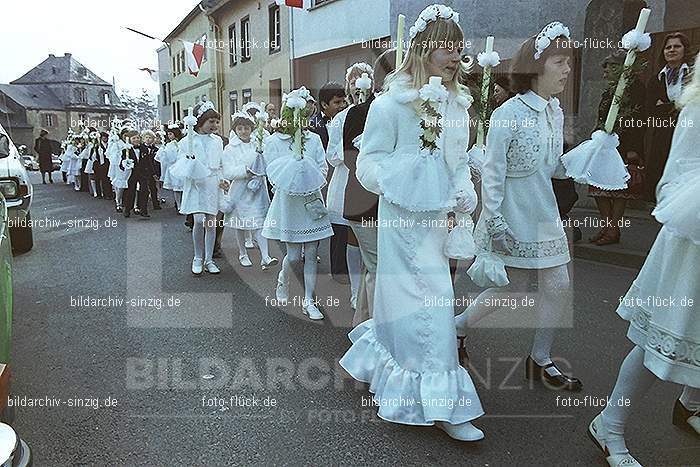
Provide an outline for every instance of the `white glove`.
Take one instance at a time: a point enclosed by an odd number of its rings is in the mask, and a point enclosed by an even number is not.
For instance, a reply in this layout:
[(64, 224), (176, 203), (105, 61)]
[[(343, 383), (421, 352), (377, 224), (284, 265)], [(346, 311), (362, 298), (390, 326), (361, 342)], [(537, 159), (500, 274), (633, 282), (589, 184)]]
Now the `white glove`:
[(507, 230), (495, 233), (492, 237), (491, 240), (492, 249), (497, 252), (501, 253), (510, 254), (512, 251), (511, 245), (516, 241), (513, 232), (508, 228)]
[(478, 200), (476, 193), (473, 189), (468, 191), (460, 191), (457, 196), (455, 210), (459, 212), (470, 214), (474, 212), (477, 206)]

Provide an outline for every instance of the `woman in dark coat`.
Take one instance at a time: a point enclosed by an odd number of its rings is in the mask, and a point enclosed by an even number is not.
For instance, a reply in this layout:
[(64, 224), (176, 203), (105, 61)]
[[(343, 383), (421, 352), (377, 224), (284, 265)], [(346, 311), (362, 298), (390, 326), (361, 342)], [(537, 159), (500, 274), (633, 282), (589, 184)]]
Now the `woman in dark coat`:
[(660, 62), (664, 64), (663, 68), (657, 73), (653, 74), (647, 85), (647, 111), (652, 120), (650, 124), (646, 142), (646, 160), (647, 172), (646, 195), (650, 201), (656, 201), (656, 186), (661, 178), (670, 150), (672, 136), (676, 125), (679, 112), (674, 102), (679, 97), (682, 85), (688, 79), (690, 72), (689, 62), (691, 58), (690, 41), (684, 34), (676, 32), (667, 35), (664, 39), (664, 46), (661, 53)]
[(53, 168), (52, 165), (52, 146), (47, 137), (49, 131), (42, 129), (39, 136), (35, 141), (34, 150), (38, 154), (39, 164), (39, 168), (41, 172), (42, 179), (42, 183), (46, 184), (45, 176), (48, 172), (49, 182), (53, 184), (52, 175)]

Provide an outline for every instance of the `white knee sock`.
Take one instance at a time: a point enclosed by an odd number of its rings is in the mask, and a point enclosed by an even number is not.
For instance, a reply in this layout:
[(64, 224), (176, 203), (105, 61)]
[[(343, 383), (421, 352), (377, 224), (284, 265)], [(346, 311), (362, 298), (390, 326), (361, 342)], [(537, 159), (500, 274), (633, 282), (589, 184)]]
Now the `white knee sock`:
[(204, 224), (205, 220), (205, 216), (202, 214), (195, 214), (193, 222), (194, 222), (192, 231), (194, 251), (194, 255), (195, 259), (203, 260), (205, 253), (204, 249), (205, 245), (205, 228)]
[(304, 244), (305, 254), (307, 259), (304, 263), (304, 279), (305, 299), (309, 302), (313, 302), (313, 297), (316, 283), (317, 271), (317, 267), (318, 265), (316, 261), (318, 242), (309, 242)]
[(346, 260), (349, 274), (352, 296), (356, 298), (361, 279), (362, 259), (360, 248), (356, 246), (348, 244), (346, 250)]
[[(550, 268), (539, 271), (538, 276), (538, 328), (535, 333), (530, 355), (538, 365), (544, 366), (552, 362), (551, 357), (551, 352), (556, 330), (561, 320), (562, 315), (572, 311), (571, 290), (567, 265)], [(552, 377), (560, 374), (556, 367), (551, 367), (546, 370)]]
[(212, 215), (206, 215), (205, 234), (204, 242), (205, 250), (205, 258), (204, 256), (205, 263), (213, 261), (213, 253), (215, 244), (216, 236), (216, 216)]
[(693, 412), (700, 410), (700, 389), (687, 386), (685, 386), (681, 395), (679, 399), (682, 405), (687, 409)]
[(122, 207), (123, 205), (123, 197), (124, 189), (122, 188), (116, 188), (115, 191), (115, 202), (118, 207)]
[(258, 229), (253, 232), (255, 240), (257, 241), (261, 254), (261, 259), (266, 260), (269, 256), (269, 249), (268, 242), (266, 238), (262, 236), (262, 229)]
[(174, 193), (175, 203), (178, 210), (180, 208), (182, 200), (182, 192), (178, 191), (175, 191)]
[(246, 231), (239, 229), (235, 229), (237, 242), (239, 249), (239, 256), (246, 256), (247, 252), (245, 247), (246, 235)]
[(628, 453), (624, 438), (624, 431), (629, 416), (635, 408), (639, 406), (644, 396), (656, 380), (656, 376), (644, 366), (644, 351), (636, 345), (622, 363), (615, 386), (610, 397), (610, 405), (603, 410), (603, 422), (608, 433), (605, 443), (611, 455)]

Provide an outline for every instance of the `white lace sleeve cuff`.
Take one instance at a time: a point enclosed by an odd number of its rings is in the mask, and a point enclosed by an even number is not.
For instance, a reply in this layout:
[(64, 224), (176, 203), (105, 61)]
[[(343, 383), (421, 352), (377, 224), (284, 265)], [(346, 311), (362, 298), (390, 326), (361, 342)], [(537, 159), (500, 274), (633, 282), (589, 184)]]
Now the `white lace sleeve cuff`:
[(497, 233), (505, 231), (508, 229), (508, 225), (503, 216), (500, 215), (489, 218), (485, 222), (488, 234), (492, 236)]

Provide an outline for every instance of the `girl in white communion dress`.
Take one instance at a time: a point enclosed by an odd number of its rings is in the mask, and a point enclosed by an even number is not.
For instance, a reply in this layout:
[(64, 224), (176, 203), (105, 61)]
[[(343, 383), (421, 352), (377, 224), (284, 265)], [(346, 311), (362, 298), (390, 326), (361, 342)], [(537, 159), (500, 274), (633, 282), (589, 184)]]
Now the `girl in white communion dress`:
[[(469, 118), (467, 110), (472, 100), (467, 90), (458, 83), (464, 35), (458, 23), (458, 14), (444, 5), (432, 5), (423, 11), (411, 32), (411, 41), (406, 58), (394, 75), (388, 78), (386, 91), (371, 103), (357, 163), (357, 178), (364, 188), (379, 195), (378, 258), (373, 318), (357, 326), (349, 335), (352, 345), (340, 361), (341, 366), (356, 379), (367, 383), (377, 405), (379, 417), (395, 423), (438, 427), (457, 440), (478, 441), (485, 435), (470, 422), (484, 413), (472, 379), (458, 361), (453, 306), (454, 295), (448, 260), (443, 250), (448, 237), (447, 218), (450, 211), (473, 212), (478, 201), (469, 174), (466, 152), (469, 138)], [(435, 111), (442, 123), (436, 133), (427, 130)], [(429, 102), (433, 111), (424, 108)]]

